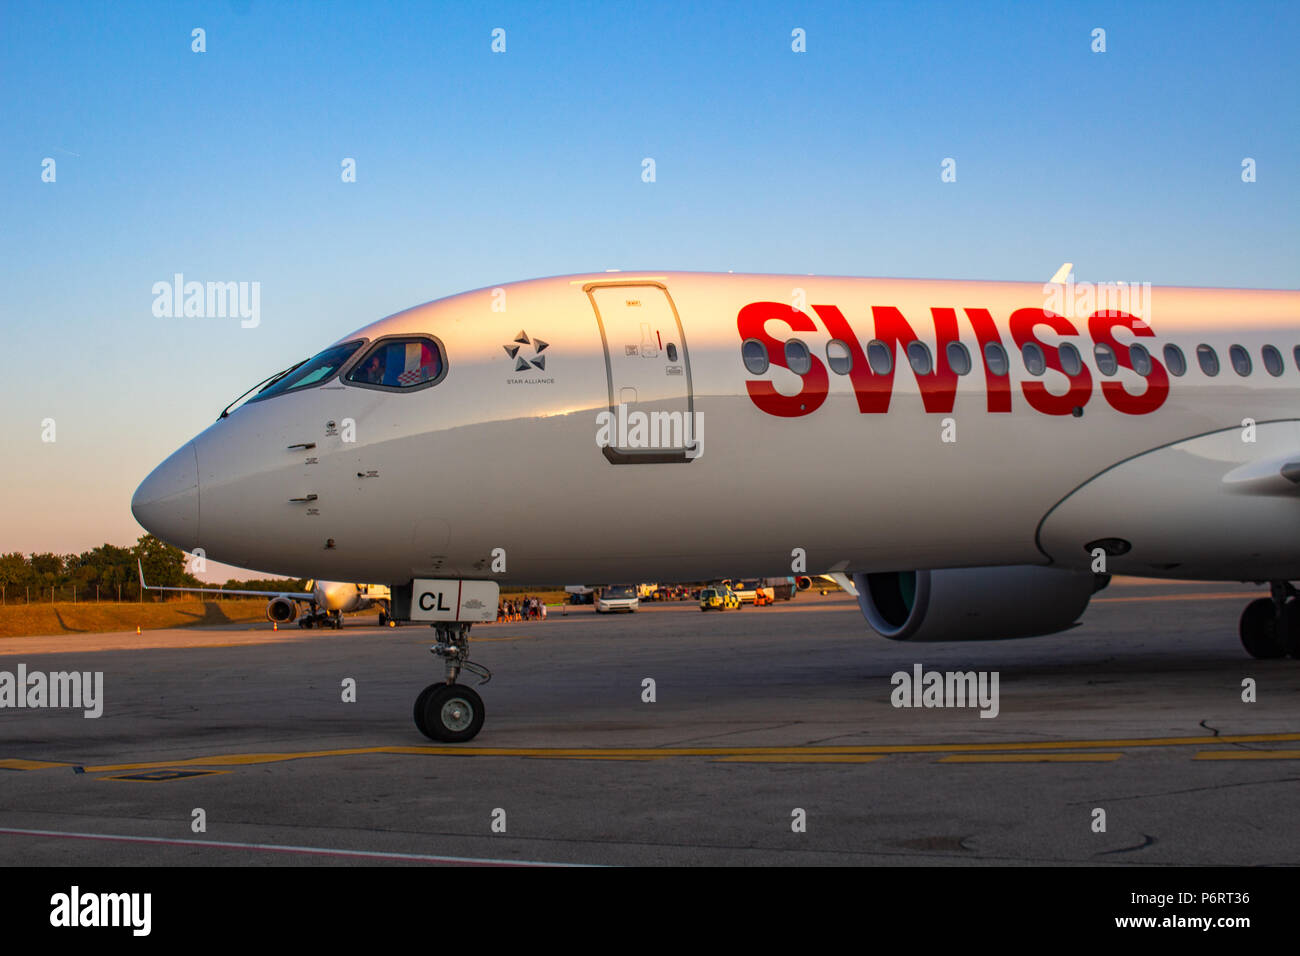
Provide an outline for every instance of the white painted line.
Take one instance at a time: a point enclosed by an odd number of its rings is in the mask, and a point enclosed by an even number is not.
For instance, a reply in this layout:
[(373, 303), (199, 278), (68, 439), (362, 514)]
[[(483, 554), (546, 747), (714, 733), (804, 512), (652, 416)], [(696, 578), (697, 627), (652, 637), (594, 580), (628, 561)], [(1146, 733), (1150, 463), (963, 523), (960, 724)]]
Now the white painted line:
[(186, 846), (238, 850), (248, 850), (405, 861), (490, 866), (549, 867), (580, 867), (588, 864), (578, 864), (482, 858), (468, 858), (434, 855), (337, 849), (299, 846), (184, 839), (155, 838), (138, 836), (5, 828), (0, 828), (0, 834), (58, 838), (109, 841), (176, 846)]

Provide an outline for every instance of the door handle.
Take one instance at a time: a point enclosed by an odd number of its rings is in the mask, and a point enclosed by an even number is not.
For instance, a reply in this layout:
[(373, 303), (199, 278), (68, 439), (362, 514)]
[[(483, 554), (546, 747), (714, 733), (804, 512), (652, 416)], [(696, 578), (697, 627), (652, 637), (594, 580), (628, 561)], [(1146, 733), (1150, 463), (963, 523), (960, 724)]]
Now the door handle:
[(299, 497), (288, 499), (292, 502), (306, 502), (313, 501), (318, 499), (318, 495), (314, 493), (310, 493), (304, 497)]
[(287, 446), (287, 450), (301, 449), (308, 450), (316, 447), (316, 442), (305, 442), (303, 443), (298, 443)]

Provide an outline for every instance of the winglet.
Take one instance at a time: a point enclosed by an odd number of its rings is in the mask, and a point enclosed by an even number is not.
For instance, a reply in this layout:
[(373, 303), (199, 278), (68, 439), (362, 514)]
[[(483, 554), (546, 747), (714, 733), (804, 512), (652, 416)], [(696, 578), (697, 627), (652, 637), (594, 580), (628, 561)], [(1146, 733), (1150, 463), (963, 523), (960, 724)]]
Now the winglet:
[(1064, 284), (1073, 269), (1073, 263), (1067, 262), (1060, 267), (1049, 281), (1049, 284)]
[(147, 590), (149, 589), (145, 581), (142, 568), (141, 560), (138, 557), (137, 564), (139, 575), (139, 580), (142, 590)]

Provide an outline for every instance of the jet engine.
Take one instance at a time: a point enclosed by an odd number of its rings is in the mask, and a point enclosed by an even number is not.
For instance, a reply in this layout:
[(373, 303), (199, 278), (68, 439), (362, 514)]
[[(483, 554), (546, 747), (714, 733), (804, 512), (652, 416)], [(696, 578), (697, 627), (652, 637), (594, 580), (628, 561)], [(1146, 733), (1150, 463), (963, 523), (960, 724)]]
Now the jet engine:
[(266, 610), (268, 620), (278, 623), (291, 623), (297, 618), (298, 612), (297, 602), (287, 597), (277, 596), (269, 601)]
[(813, 583), (812, 578), (807, 576), (798, 576), (795, 580), (796, 586), (799, 591), (807, 590), (811, 588)]
[(1109, 583), (1105, 576), (1041, 566), (1006, 566), (853, 574), (860, 607), (869, 625), (880, 635), (893, 640), (921, 642), (1011, 639), (1051, 634), (1074, 627), (1094, 592)]

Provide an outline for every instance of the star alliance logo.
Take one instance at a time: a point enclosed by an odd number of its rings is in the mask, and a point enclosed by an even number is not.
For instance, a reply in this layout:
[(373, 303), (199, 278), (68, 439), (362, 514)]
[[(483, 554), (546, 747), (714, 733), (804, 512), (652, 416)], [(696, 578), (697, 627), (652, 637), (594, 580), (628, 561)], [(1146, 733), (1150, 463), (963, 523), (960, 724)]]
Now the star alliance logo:
[[(545, 372), (546, 362), (546, 357), (542, 354), (550, 344), (540, 339), (530, 339), (522, 328), (511, 344), (503, 346), (507, 354), (515, 362), (514, 371), (529, 371), (531, 366)], [(534, 349), (534, 357), (528, 358), (521, 354), (522, 346), (532, 345)]]

